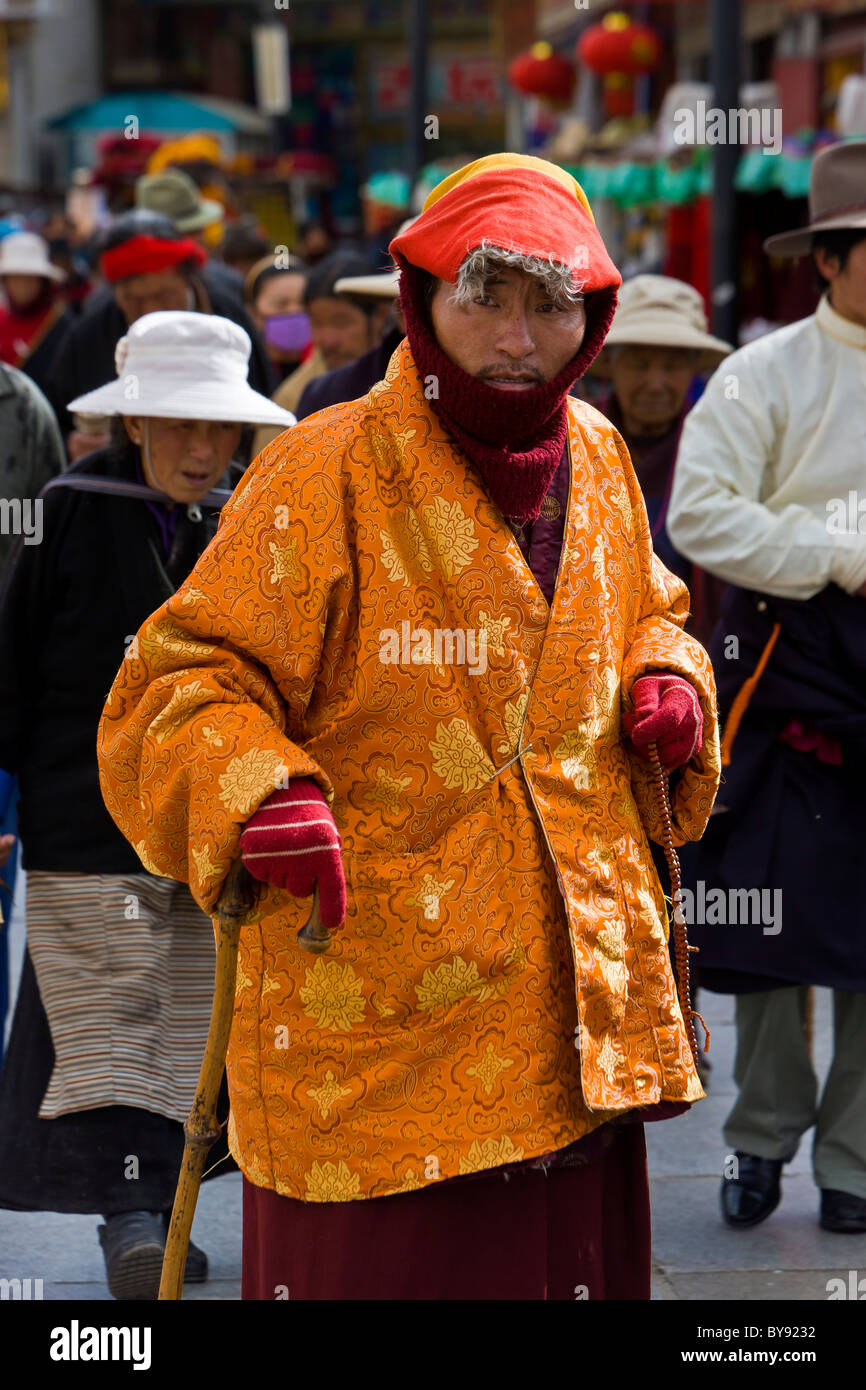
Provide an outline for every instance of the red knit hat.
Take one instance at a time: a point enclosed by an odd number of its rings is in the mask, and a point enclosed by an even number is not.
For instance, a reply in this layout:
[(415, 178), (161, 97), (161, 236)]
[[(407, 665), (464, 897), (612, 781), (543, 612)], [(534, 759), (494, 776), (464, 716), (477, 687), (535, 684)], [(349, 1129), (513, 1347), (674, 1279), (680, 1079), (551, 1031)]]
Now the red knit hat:
[(391, 241), (389, 251), (443, 280), (456, 284), (459, 265), (484, 241), (510, 251), (560, 263), (570, 267), (587, 294), (602, 289), (617, 289), (623, 281), (606, 250), (580, 183), (558, 166), (532, 156), (504, 153), (484, 157), (456, 171), (429, 193), (419, 218)]
[(199, 266), (207, 261), (207, 253), (191, 238), (166, 239), (144, 234), (138, 234), (103, 252), (99, 262), (100, 270), (106, 282), (113, 283), (131, 277), (171, 269), (187, 260)]

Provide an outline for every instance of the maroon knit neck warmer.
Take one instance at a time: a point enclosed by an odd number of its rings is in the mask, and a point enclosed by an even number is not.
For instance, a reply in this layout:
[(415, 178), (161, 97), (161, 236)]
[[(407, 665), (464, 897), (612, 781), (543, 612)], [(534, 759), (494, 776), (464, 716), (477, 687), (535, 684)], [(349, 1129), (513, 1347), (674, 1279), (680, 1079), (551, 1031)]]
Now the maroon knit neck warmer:
[(423, 383), (435, 376), (438, 392), (429, 401), (444, 427), (479, 471), (490, 494), (504, 517), (524, 522), (536, 520), (565, 446), (567, 435), (567, 394), (574, 382), (585, 372), (600, 350), (612, 320), (616, 302), (616, 290), (601, 290), (586, 296), (587, 327), (580, 350), (555, 378), (523, 392), (505, 392), (465, 372), (443, 352), (434, 335), (424, 294), (425, 274), (404, 260), (401, 265), (400, 296), (414, 362)]

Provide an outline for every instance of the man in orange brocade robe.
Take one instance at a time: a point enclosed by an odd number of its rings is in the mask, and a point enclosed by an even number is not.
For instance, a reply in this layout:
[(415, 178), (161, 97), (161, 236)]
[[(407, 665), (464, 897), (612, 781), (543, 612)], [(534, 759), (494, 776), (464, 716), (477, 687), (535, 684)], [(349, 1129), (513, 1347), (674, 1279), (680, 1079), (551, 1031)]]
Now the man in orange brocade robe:
[[(662, 833), (645, 745), (677, 772), (671, 803), (678, 842), (700, 837), (712, 807), (719, 771), (712, 672), (703, 649), (683, 633), (688, 592), (654, 557), (640, 491), (623, 441), (598, 412), (566, 394), (603, 345), (620, 284), (579, 185), (559, 168), (528, 156), (495, 155), (465, 167), (435, 189), (414, 225), (393, 241), (408, 332), (385, 376), (363, 399), (317, 412), (263, 450), (224, 509), (219, 532), (180, 590), (142, 626), (111, 691), (99, 734), (105, 804), (150, 871), (185, 880), (210, 914), (238, 856), (263, 886), (257, 920), (243, 928), (228, 1066), (231, 1148), (244, 1174), (244, 1298), (649, 1298), (649, 1209), (642, 1120), (680, 1113), (701, 1096), (668, 956), (666, 909), (646, 837)], [(332, 940), (324, 955), (309, 957), (296, 942), (314, 890)]]

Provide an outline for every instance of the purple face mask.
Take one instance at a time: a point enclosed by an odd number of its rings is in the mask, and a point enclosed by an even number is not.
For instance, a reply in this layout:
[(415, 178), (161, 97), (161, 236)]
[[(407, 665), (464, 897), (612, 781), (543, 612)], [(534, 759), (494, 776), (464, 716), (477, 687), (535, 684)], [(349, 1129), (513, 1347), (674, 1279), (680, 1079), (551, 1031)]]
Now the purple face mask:
[(299, 312), (271, 316), (265, 320), (265, 339), (269, 346), (284, 352), (301, 352), (307, 347), (311, 339), (311, 330), (310, 317), (305, 313)]

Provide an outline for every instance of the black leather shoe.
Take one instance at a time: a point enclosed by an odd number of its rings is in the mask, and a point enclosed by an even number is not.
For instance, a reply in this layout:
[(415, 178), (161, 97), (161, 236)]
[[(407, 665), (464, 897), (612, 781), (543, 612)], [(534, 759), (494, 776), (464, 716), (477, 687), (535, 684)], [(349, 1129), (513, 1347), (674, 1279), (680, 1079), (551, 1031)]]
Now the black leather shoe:
[(866, 1199), (841, 1190), (829, 1189), (821, 1189), (821, 1204), (820, 1225), (823, 1229), (835, 1232), (862, 1233), (866, 1232)]
[(777, 1207), (781, 1198), (781, 1172), (784, 1165), (784, 1160), (772, 1160), (736, 1151), (735, 1156), (738, 1161), (738, 1178), (723, 1178), (720, 1195), (723, 1218), (728, 1225), (739, 1228), (752, 1227), (767, 1218)]

